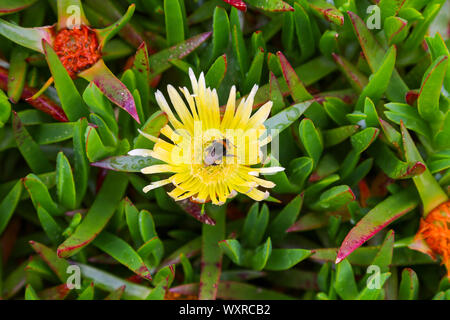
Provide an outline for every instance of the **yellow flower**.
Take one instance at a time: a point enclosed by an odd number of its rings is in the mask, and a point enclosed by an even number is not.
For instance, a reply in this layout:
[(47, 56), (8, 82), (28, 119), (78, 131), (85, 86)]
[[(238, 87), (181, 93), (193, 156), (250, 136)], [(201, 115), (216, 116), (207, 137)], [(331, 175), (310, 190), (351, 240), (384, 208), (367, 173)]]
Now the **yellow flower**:
[(167, 89), (171, 102), (176, 112), (174, 113), (160, 91), (155, 92), (156, 99), (161, 109), (168, 117), (170, 123), (159, 131), (168, 139), (157, 138), (145, 133), (139, 132), (144, 136), (155, 142), (153, 150), (137, 149), (130, 151), (129, 155), (148, 156), (161, 160), (163, 164), (152, 165), (141, 170), (143, 174), (171, 173), (172, 175), (166, 179), (154, 182), (144, 188), (144, 192), (172, 183), (176, 187), (168, 194), (177, 201), (189, 198), (193, 201), (203, 203), (210, 201), (218, 206), (238, 193), (242, 193), (257, 201), (265, 200), (269, 195), (268, 191), (261, 191), (257, 187), (273, 188), (275, 183), (259, 178), (258, 174), (271, 174), (285, 170), (281, 167), (259, 167), (263, 160), (263, 149), (271, 140), (263, 123), (270, 113), (272, 102), (268, 102), (261, 107), (251, 116), (253, 101), (259, 86), (254, 86), (247, 98), (243, 98), (236, 108), (236, 88), (232, 86), (224, 114), (221, 115), (218, 96), (215, 89), (206, 88), (203, 72), (197, 80), (191, 68), (189, 74), (193, 91), (192, 95), (186, 87), (180, 89), (184, 96), (184, 100), (173, 86), (169, 85)]

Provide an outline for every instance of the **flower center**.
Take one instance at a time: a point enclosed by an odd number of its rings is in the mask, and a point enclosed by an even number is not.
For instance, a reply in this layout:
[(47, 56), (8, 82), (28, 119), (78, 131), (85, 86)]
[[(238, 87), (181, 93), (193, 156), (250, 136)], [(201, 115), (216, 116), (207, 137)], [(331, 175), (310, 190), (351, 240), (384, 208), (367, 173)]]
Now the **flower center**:
[(86, 26), (81, 26), (80, 28), (66, 29), (60, 30), (57, 34), (54, 43), (54, 49), (70, 76), (73, 78), (80, 72), (87, 69), (97, 62), (101, 58), (101, 54), (99, 51), (99, 46), (97, 37), (94, 31), (93, 31)]
[(235, 156), (229, 151), (233, 149), (233, 145), (226, 139), (218, 139), (210, 141), (204, 145), (203, 152), (204, 152), (203, 157), (203, 161), (206, 166), (215, 166), (219, 165), (223, 163), (225, 157), (231, 157)]

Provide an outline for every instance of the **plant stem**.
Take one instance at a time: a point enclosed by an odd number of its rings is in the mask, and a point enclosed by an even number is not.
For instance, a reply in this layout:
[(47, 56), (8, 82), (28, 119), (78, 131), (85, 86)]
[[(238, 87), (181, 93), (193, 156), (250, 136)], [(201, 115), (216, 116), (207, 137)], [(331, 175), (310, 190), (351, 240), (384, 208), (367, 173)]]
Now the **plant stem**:
[(226, 206), (220, 206), (207, 205), (206, 209), (210, 217), (214, 219), (216, 222), (215, 226), (204, 224), (202, 226), (202, 256), (200, 282), (199, 295), (199, 300), (215, 300), (222, 266), (222, 252), (218, 245), (219, 241), (224, 240), (225, 236), (225, 228)]

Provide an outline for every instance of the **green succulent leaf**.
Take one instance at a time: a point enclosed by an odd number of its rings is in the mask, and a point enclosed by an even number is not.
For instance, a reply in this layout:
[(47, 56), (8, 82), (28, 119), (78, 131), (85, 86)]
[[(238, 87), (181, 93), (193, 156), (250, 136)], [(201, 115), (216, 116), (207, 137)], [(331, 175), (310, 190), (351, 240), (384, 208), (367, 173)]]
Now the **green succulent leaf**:
[(140, 276), (146, 279), (151, 280), (150, 272), (137, 252), (132, 249), (125, 241), (114, 235), (105, 231), (104, 231), (99, 235), (97, 236), (93, 242), (94, 245), (111, 256), (118, 261)]
[(400, 217), (414, 209), (418, 204), (418, 200), (412, 189), (410, 188), (392, 195), (385, 200), (381, 202), (365, 215), (347, 235), (340, 248), (337, 256), (336, 263), (338, 263), (347, 257), (351, 253), (369, 239), (371, 238), (383, 228)]
[(402, 276), (400, 284), (399, 293), (399, 299), (404, 300), (413, 300), (417, 299), (419, 291), (419, 283), (417, 275), (411, 268), (405, 268), (402, 272)]
[(106, 178), (92, 206), (81, 223), (70, 237), (63, 242), (58, 248), (58, 256), (63, 257), (70, 257), (94, 240), (112, 216), (124, 193), (128, 182), (128, 179), (121, 173), (110, 172)]

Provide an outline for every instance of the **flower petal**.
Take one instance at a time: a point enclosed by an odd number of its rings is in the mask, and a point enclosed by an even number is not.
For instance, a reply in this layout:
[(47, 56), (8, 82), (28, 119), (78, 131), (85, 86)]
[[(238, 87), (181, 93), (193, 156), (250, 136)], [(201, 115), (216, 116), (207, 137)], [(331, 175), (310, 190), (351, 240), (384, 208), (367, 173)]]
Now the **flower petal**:
[(128, 152), (128, 155), (133, 156), (139, 156), (146, 157), (150, 157), (152, 153), (152, 150), (144, 149), (135, 149)]
[(143, 192), (146, 193), (154, 189), (171, 183), (170, 177), (169, 179), (160, 180), (155, 182), (153, 182), (149, 185), (148, 185), (143, 188)]

